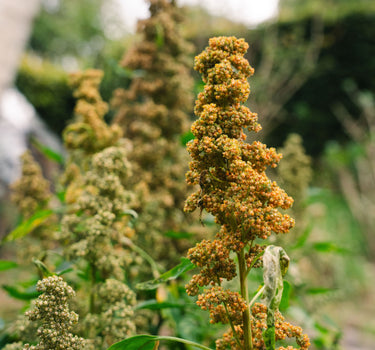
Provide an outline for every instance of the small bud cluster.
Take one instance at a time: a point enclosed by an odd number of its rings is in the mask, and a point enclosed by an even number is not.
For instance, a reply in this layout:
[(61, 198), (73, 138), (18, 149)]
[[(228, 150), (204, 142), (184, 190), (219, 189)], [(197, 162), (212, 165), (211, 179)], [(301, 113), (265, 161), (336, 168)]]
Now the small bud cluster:
[(290, 134), (284, 144), (283, 148), (280, 149), (283, 155), (283, 162), (281, 162), (278, 168), (278, 174), (283, 185), (289, 193), (293, 196), (295, 203), (293, 210), (297, 211), (302, 208), (302, 203), (306, 196), (307, 189), (312, 176), (311, 159), (305, 152), (302, 142), (302, 138), (297, 134)]
[(38, 329), (37, 333), (40, 339), (39, 344), (35, 346), (25, 345), (23, 350), (48, 350), (52, 349), (59, 350), (67, 350), (65, 349), (76, 350), (83, 349), (84, 343), (83, 339), (73, 335), (70, 331), (74, 325), (78, 320), (78, 315), (74, 312), (69, 310), (68, 300), (76, 294), (71, 287), (60, 277), (55, 275), (46, 278), (38, 282), (37, 286), (37, 290), (42, 293), (35, 302), (35, 308), (31, 311), (26, 312), (26, 316), (32, 321), (37, 321), (42, 324)]
[[(276, 340), (283, 340), (287, 338), (295, 338), (297, 344), (301, 350), (307, 350), (310, 345), (311, 345), (308, 336), (304, 334), (302, 328), (297, 326), (292, 325), (285, 320), (281, 313), (278, 310), (275, 315), (275, 336)], [(253, 344), (255, 349), (264, 349), (265, 347), (263, 337), (263, 333), (267, 326), (267, 308), (264, 304), (257, 303), (252, 307), (253, 323), (253, 330), (254, 342)], [(282, 347), (278, 347), (277, 350), (296, 350), (291, 345), (286, 348)]]
[[(12, 192), (11, 199), (17, 207), (24, 220), (29, 219), (40, 210), (48, 210), (50, 200), (52, 195), (50, 191), (50, 184), (43, 176), (42, 171), (39, 165), (34, 159), (30, 151), (26, 151), (21, 157), (22, 167), (22, 174), (20, 178), (12, 184), (11, 188)], [(41, 248), (45, 251), (53, 246), (54, 239), (53, 234), (55, 227), (56, 217), (53, 215), (48, 218), (40, 225), (32, 230), (30, 234), (23, 238), (18, 247), (17, 252), (17, 256), (19, 261), (29, 264), (32, 258), (41, 255)]]
[[(200, 269), (200, 273), (194, 276), (186, 287), (188, 295), (198, 295), (200, 287), (212, 286), (199, 295), (197, 304), (210, 311), (211, 323), (230, 323), (232, 329), (216, 342), (217, 349), (263, 349), (263, 343), (257, 347), (258, 337), (267, 326), (256, 321), (256, 314), (251, 315), (247, 302), (248, 295), (246, 283), (246, 277), (251, 269), (262, 266), (262, 261), (259, 257), (265, 248), (255, 242), (255, 240), (265, 240), (273, 233), (287, 233), (294, 224), (294, 220), (278, 210), (291, 208), (293, 201), (277, 184), (269, 179), (265, 172), (268, 166), (276, 167), (281, 157), (274, 149), (256, 141), (251, 144), (245, 143), (246, 136), (242, 129), (257, 132), (261, 129), (257, 121), (257, 115), (244, 106), (250, 91), (247, 78), (254, 73), (247, 60), (243, 57), (249, 46), (244, 40), (231, 37), (219, 37), (210, 39), (208, 48), (195, 58), (195, 69), (202, 74), (202, 79), (206, 84), (203, 92), (199, 93), (194, 112), (198, 117), (191, 129), (195, 137), (187, 146), (192, 160), (189, 165), (190, 169), (186, 175), (188, 184), (200, 186), (185, 202), (185, 211), (204, 210), (212, 214), (221, 228), (213, 241), (204, 240), (188, 251), (188, 258)], [(222, 288), (222, 280), (231, 280), (238, 275), (241, 287), (241, 294)], [(285, 330), (279, 332), (276, 339), (285, 339), (283, 335), (301, 337), (300, 331), (285, 325)], [(238, 273), (230, 252), (237, 254)]]
[(75, 122), (69, 125), (64, 131), (63, 136), (66, 147), (70, 150), (78, 150), (81, 155), (91, 154), (99, 151), (107, 147), (115, 144), (122, 135), (121, 129), (116, 125), (108, 126), (103, 119), (108, 110), (108, 106), (102, 99), (99, 93), (98, 88), (103, 76), (102, 71), (92, 69), (84, 72), (71, 75), (71, 85), (75, 90), (74, 95), (78, 100), (75, 109), (75, 113), (77, 118)]
[(108, 279), (98, 286), (97, 295), (97, 304), (95, 305), (96, 313), (91, 313), (87, 314), (80, 327), (92, 330), (94, 330), (90, 336), (93, 349), (97, 349), (108, 346), (123, 339), (135, 334), (135, 327), (133, 306), (135, 305), (135, 293), (125, 284), (120, 281), (113, 279)]
[(29, 218), (39, 209), (45, 208), (51, 196), (49, 189), (50, 185), (47, 180), (43, 178), (42, 171), (40, 167), (33, 158), (30, 151), (26, 151), (21, 157), (22, 167), (22, 174), (19, 180), (13, 183), (11, 187), (12, 191), (12, 200), (17, 206), (20, 212), (25, 219)]

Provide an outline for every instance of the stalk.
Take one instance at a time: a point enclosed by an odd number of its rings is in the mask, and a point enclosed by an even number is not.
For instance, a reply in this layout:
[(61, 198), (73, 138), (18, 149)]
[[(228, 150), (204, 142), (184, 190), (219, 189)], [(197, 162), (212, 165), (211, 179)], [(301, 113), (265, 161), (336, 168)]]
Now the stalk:
[(89, 309), (91, 314), (94, 314), (95, 312), (95, 295), (96, 277), (96, 268), (94, 264), (91, 264), (90, 271), (91, 282), (90, 299)]
[[(247, 274), (246, 267), (246, 263), (244, 255), (244, 249), (242, 249), (238, 256), (239, 269), (240, 289), (241, 295), (246, 302), (247, 305), (249, 301), (248, 295)], [(244, 343), (244, 350), (253, 350), (251, 324), (250, 311), (247, 307), (243, 313), (243, 321)]]

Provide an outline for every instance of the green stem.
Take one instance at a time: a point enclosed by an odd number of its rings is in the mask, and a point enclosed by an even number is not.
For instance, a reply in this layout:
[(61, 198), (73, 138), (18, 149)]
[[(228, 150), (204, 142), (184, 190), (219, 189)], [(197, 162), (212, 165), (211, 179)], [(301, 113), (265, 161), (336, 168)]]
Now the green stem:
[[(240, 348), (241, 346), (241, 344), (237, 333), (234, 327), (234, 325), (229, 313), (227, 306), (227, 305), (224, 301), (223, 303), (226, 313), (230, 326), (232, 330), (233, 336), (234, 337), (236, 341), (239, 346)], [(221, 286), (221, 282), (219, 277), (217, 277), (217, 283), (220, 287)]]
[(248, 306), (249, 306), (249, 310), (251, 307), (259, 296), (261, 294), (262, 294), (265, 288), (265, 286), (263, 286), (256, 294), (250, 302)]
[[(243, 248), (239, 254), (238, 252), (239, 274), (240, 284), (241, 296), (245, 301), (248, 306), (248, 293), (247, 278), (246, 280), (247, 274), (247, 270), (244, 250)], [(251, 321), (250, 313), (250, 309), (247, 307), (243, 314), (243, 323), (244, 341), (244, 345), (243, 350), (253, 350), (252, 340)]]
[(96, 269), (95, 265), (91, 265), (90, 267), (91, 271), (91, 283), (90, 298), (90, 302), (89, 309), (91, 314), (94, 314), (95, 312), (95, 296), (96, 278)]
[(233, 336), (234, 337), (236, 341), (240, 348), (241, 346), (241, 344), (236, 331), (233, 324), (232, 320), (231, 320), (227, 306), (225, 302), (223, 302), (224, 307), (226, 311), (226, 312), (229, 322), (230, 325), (232, 330)]
[(159, 268), (151, 256), (145, 251), (136, 245), (129, 239), (125, 237), (124, 236), (123, 241), (124, 243), (135, 252), (139, 254), (143, 259), (149, 263), (152, 269), (152, 274), (155, 279), (160, 277), (160, 270)]

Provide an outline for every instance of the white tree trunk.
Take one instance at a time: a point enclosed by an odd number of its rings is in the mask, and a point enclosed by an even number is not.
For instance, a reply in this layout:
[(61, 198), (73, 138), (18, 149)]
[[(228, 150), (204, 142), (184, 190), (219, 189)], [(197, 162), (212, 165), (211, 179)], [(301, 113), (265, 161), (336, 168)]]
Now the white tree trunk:
[(12, 85), (22, 52), (29, 36), (32, 26), (32, 21), (39, 9), (40, 4), (40, 0), (0, 0), (0, 97), (4, 89), (9, 87)]

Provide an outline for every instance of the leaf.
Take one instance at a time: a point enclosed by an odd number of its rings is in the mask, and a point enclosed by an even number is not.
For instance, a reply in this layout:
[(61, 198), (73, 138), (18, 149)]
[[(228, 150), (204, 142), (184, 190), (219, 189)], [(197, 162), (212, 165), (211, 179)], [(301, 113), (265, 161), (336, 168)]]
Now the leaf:
[(55, 151), (44, 145), (38, 141), (34, 138), (31, 142), (41, 153), (49, 159), (54, 161), (61, 165), (63, 165), (65, 160), (63, 155)]
[(195, 138), (194, 134), (190, 131), (187, 132), (181, 135), (180, 139), (182, 146), (184, 146), (185, 147), (189, 141), (193, 140)]
[(43, 277), (48, 277), (54, 275), (47, 267), (43, 262), (37, 259), (33, 258), (32, 261), (40, 273)]
[(279, 307), (280, 311), (284, 311), (288, 309), (289, 307), (289, 303), (290, 297), (292, 290), (292, 286), (288, 281), (284, 280), (283, 283), (283, 292), (281, 300)]
[(34, 215), (28, 219), (24, 221), (19, 225), (12, 231), (3, 239), (3, 242), (11, 241), (24, 237), (36, 228), (43, 224), (53, 213), (53, 211), (51, 210), (41, 210), (37, 212)]
[(317, 287), (315, 288), (310, 288), (307, 290), (306, 291), (307, 294), (317, 295), (318, 294), (325, 294), (330, 293), (335, 291), (337, 289), (321, 287)]
[(311, 222), (310, 224), (303, 232), (298, 238), (296, 244), (290, 249), (297, 249), (303, 247), (305, 244), (312, 231), (313, 227), (313, 225)]
[(159, 49), (163, 47), (164, 43), (164, 30), (163, 28), (160, 24), (156, 24), (155, 29), (156, 27), (156, 36), (155, 40), (156, 44)]
[(194, 235), (192, 234), (193, 233), (185, 232), (167, 231), (164, 235), (167, 237), (175, 239), (187, 239), (192, 237)]
[(16, 287), (8, 285), (3, 285), (2, 288), (12, 297), (16, 299), (27, 301), (34, 299), (38, 297), (40, 293), (36, 290), (34, 285), (34, 287), (27, 290), (26, 291)]
[(283, 277), (286, 273), (289, 265), (289, 258), (283, 248), (271, 245), (265, 249), (263, 257), (263, 271), (264, 289), (263, 293), (264, 303), (267, 307), (267, 328), (263, 335), (265, 345), (267, 350), (275, 350), (275, 313), (279, 307), (282, 297), (284, 284), (283, 283)]
[(161, 275), (159, 278), (141, 283), (138, 283), (136, 286), (137, 289), (144, 290), (151, 290), (156, 289), (159, 285), (168, 281), (173, 280), (180, 276), (181, 274), (194, 268), (195, 266), (189, 259), (185, 258), (181, 258), (181, 263), (170, 270)]
[(157, 310), (169, 308), (183, 308), (187, 305), (183, 304), (167, 302), (159, 302), (155, 299), (151, 299), (140, 303), (135, 306), (135, 310), (144, 309)]
[(351, 252), (347, 249), (342, 247), (337, 246), (335, 243), (329, 242), (317, 242), (312, 244), (313, 249), (314, 249), (319, 252), (326, 253), (333, 252), (342, 254)]
[(194, 347), (205, 350), (211, 350), (211, 349), (203, 345), (187, 340), (175, 337), (163, 336), (142, 335), (138, 335), (126, 339), (110, 346), (107, 350), (154, 350), (158, 349), (159, 343), (160, 340), (164, 340), (177, 342), (193, 346)]
[(3, 271), (8, 270), (13, 268), (18, 267), (18, 265), (17, 263), (12, 261), (0, 260), (0, 271)]

